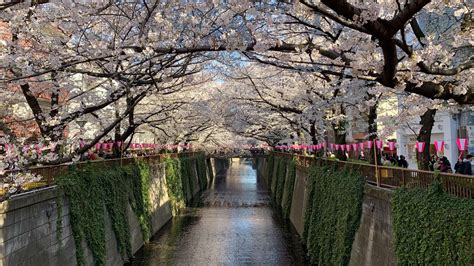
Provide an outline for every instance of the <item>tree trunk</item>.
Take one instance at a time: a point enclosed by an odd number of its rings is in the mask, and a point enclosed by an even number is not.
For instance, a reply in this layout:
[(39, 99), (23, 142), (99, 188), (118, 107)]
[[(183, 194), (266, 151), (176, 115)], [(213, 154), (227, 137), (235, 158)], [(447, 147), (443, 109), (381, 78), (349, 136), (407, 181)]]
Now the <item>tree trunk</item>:
[[(345, 145), (346, 143), (346, 132), (344, 127), (343, 126), (344, 122), (340, 122), (337, 124), (333, 124), (333, 127), (335, 139), (335, 143), (338, 144)], [(338, 149), (335, 153), (337, 159), (344, 161), (347, 161), (347, 157), (345, 153), (345, 151), (339, 150)]]
[(318, 144), (318, 141), (316, 137), (316, 128), (314, 122), (311, 122), (310, 127), (310, 135), (312, 144)]
[(428, 109), (421, 117), (420, 123), (422, 126), (419, 133), (417, 138), (418, 142), (425, 142), (425, 148), (421, 154), (417, 152), (417, 156), (418, 168), (421, 170), (429, 170), (430, 154), (430, 145), (432, 128), (433, 128), (435, 120), (434, 119), (436, 113), (436, 109)]
[[(114, 133), (115, 144), (113, 146), (113, 157), (116, 158), (120, 158), (121, 156), (121, 149), (117, 144), (118, 142), (122, 142), (122, 146), (124, 141), (124, 140), (121, 135), (121, 123), (119, 122), (115, 128)], [(116, 119), (120, 117), (120, 108), (118, 102), (115, 102), (114, 106), (115, 108), (115, 117)]]
[[(377, 104), (374, 105), (369, 108), (368, 121), (368, 134), (369, 136), (367, 140), (372, 141), (373, 145), (369, 152), (368, 156), (368, 160), (371, 164), (375, 164), (375, 157), (374, 153), (376, 148), (374, 143), (373, 143), (377, 138), (377, 125), (376, 121), (377, 117)], [(380, 165), (381, 163), (381, 153), (377, 151), (377, 164)]]

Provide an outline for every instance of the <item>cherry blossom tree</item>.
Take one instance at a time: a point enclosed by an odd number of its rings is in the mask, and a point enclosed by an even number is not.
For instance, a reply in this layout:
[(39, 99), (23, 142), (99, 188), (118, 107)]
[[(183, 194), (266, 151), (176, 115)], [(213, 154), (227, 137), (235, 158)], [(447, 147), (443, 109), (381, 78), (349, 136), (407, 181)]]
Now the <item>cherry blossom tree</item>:
[[(419, 103), (435, 103), (441, 107), (473, 104), (472, 67), (472, 3), (459, 0), (446, 2), (441, 0), (373, 1), (324, 0), (316, 1), (193, 1), (182, 3), (171, 1), (12, 1), (0, 4), (0, 20), (2, 24), (1, 44), (0, 83), (2, 90), (15, 92), (23, 97), (45, 142), (63, 142), (68, 126), (80, 119), (91, 119), (101, 125), (101, 130), (90, 143), (72, 153), (77, 155), (92, 147), (94, 143), (113, 132), (117, 140), (128, 140), (139, 126), (148, 124), (160, 131), (168, 133), (170, 127), (187, 122), (189, 133), (178, 134), (177, 130), (168, 137), (172, 139), (201, 138), (192, 132), (217, 132), (219, 126), (231, 126), (237, 132), (261, 138), (281, 136), (290, 131), (306, 132), (313, 142), (324, 134), (328, 122), (343, 142), (348, 108), (368, 112), (369, 133), (373, 137), (377, 131), (377, 102), (381, 95), (393, 94), (411, 99), (413, 94), (429, 100)], [(225, 119), (198, 119), (192, 109), (201, 110), (201, 106), (178, 100), (174, 103), (161, 102), (167, 90), (173, 91), (189, 82), (186, 78), (204, 71), (212, 72), (213, 65), (208, 63), (223, 54), (233, 61), (251, 60), (264, 71), (268, 65), (280, 69), (284, 78), (280, 87), (270, 81), (260, 82), (251, 75), (245, 76), (245, 84), (258, 96), (252, 100), (230, 96)], [(266, 118), (247, 114), (260, 112), (257, 108), (243, 102), (267, 106), (261, 113), (277, 121), (270, 124)], [(412, 114), (426, 111), (426, 106), (417, 103)], [(70, 155), (52, 161), (56, 163), (72, 160)], [(46, 94), (48, 108), (41, 105), (39, 99)], [(149, 110), (153, 102), (157, 103), (156, 110)], [(238, 50), (241, 56), (231, 56)]]

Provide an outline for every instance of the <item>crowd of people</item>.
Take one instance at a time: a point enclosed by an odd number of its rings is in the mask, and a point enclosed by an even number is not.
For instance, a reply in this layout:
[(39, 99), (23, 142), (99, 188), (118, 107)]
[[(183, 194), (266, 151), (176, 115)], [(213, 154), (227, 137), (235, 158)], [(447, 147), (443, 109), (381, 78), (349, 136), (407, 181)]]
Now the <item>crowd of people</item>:
[[(428, 167), (430, 171), (438, 171), (446, 173), (453, 173), (467, 175), (474, 175), (474, 158), (472, 154), (468, 154), (459, 159), (456, 163), (453, 168), (451, 163), (447, 157), (445, 156), (432, 155), (430, 159)], [(409, 164), (404, 155), (399, 155), (387, 153), (383, 153), (381, 157), (380, 163), (385, 166), (393, 166), (397, 167), (408, 168)], [(285, 151), (288, 152), (300, 154), (314, 154), (317, 156), (324, 156), (321, 151), (309, 151), (298, 149), (300, 150), (290, 150)], [(362, 161), (366, 161), (368, 160), (362, 151), (360, 152), (357, 160)], [(335, 154), (329, 151), (328, 158), (336, 158)], [(349, 157), (349, 152), (345, 155)]]
[(400, 155), (401, 156), (389, 154), (385, 154), (381, 159), (382, 165), (391, 166), (396, 166), (404, 168), (408, 168), (408, 163), (405, 157), (406, 156)]
[(429, 169), (432, 171), (437, 171), (449, 173), (453, 173), (453, 169), (456, 174), (472, 175), (474, 171), (473, 170), (473, 156), (470, 154), (464, 155), (464, 158), (460, 157), (454, 166), (454, 170), (451, 164), (447, 157), (443, 156), (440, 157), (436, 155), (432, 155), (429, 164)]
[(432, 155), (430, 159), (429, 164), (428, 166), (431, 171), (438, 171), (442, 172), (451, 173), (452, 171), (452, 167), (450, 162), (446, 156), (439, 157), (438, 155)]

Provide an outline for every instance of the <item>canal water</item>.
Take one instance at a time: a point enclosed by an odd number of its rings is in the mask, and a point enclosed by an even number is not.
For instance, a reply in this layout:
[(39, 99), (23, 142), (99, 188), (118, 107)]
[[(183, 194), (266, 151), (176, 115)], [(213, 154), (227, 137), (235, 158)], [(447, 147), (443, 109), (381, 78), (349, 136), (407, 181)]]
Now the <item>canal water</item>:
[(302, 265), (307, 264), (302, 245), (298, 236), (291, 226), (286, 223), (272, 207), (270, 193), (261, 178), (257, 176), (256, 170), (252, 166), (252, 159), (234, 159), (228, 170), (217, 174), (211, 188), (203, 192), (193, 206), (186, 208), (181, 215), (174, 218), (153, 237), (149, 244), (145, 245), (135, 256), (132, 265)]

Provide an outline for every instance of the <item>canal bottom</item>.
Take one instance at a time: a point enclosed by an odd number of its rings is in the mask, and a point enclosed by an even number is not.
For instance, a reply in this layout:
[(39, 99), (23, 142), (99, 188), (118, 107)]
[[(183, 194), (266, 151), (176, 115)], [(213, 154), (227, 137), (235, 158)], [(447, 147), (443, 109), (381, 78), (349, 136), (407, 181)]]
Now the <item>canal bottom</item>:
[(303, 265), (307, 264), (307, 259), (300, 239), (293, 227), (279, 215), (279, 211), (272, 208), (270, 192), (265, 185), (263, 179), (257, 176), (256, 170), (252, 166), (252, 159), (233, 159), (229, 169), (218, 174), (210, 188), (202, 193), (191, 207), (186, 208), (179, 216), (175, 217), (153, 236), (150, 242), (141, 249), (136, 255), (130, 265)]

